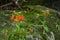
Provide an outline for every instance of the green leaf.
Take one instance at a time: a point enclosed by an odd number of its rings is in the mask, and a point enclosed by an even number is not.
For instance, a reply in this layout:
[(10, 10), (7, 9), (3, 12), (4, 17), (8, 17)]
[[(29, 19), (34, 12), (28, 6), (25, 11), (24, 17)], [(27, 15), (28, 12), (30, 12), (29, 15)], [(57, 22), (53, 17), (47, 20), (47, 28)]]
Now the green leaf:
[(57, 24), (56, 27), (59, 31), (60, 29), (60, 25)]
[(49, 31), (48, 27), (43, 27), (46, 32), (50, 32)]

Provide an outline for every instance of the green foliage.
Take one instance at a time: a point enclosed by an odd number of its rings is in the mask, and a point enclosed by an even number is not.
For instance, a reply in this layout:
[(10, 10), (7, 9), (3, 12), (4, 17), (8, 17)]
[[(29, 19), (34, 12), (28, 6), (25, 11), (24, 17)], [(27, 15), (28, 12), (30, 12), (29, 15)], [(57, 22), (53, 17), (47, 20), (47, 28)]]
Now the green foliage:
[[(59, 38), (60, 34), (57, 34), (57, 33), (60, 33), (59, 31), (60, 31), (60, 23), (59, 23), (60, 19), (56, 16), (57, 13), (56, 11), (50, 10), (50, 12), (46, 11), (49, 10), (49, 9), (46, 8), (47, 7), (39, 6), (39, 5), (36, 6), (33, 5), (32, 7), (30, 4), (29, 6), (26, 6), (30, 8), (29, 10), (20, 11), (20, 10), (18, 10), (16, 11), (16, 14), (13, 14), (13, 15), (16, 15), (17, 14), (17, 15), (24, 15), (25, 17), (24, 21), (21, 21), (17, 23), (11, 22), (10, 18), (12, 14), (10, 11), (8, 12), (8, 11), (0, 11), (1, 12), (1, 18), (0, 18), (1, 20), (0, 20), (1, 25), (0, 24), (1, 28), (0, 29), (3, 33), (2, 33), (2, 36), (5, 36), (0, 39), (3, 40), (4, 39), (5, 40), (5, 39), (8, 39), (8, 40), (26, 40), (26, 35), (35, 35), (35, 34), (37, 35), (40, 34), (43, 38), (45, 40), (47, 38), (45, 37), (44, 33), (46, 33), (47, 35), (51, 35), (48, 33), (53, 32), (57, 38), (56, 39), (59, 40), (60, 38)], [(3, 23), (6, 23), (6, 24), (3, 24)], [(57, 25), (58, 23), (59, 25)], [(3, 27), (2, 25), (4, 25)], [(2, 29), (4, 30), (2, 31)], [(7, 32), (7, 35), (6, 35)], [(58, 35), (58, 38), (57, 35)], [(5, 17), (7, 17), (5, 18)], [(5, 20), (7, 20), (5, 21)], [(2, 23), (2, 22), (4, 22)], [(12, 26), (12, 25), (14, 25)], [(47, 13), (47, 14), (46, 14)], [(48, 13), (49, 13), (49, 14)], [(48, 15), (47, 15), (48, 14)], [(4, 20), (3, 20), (4, 19)]]

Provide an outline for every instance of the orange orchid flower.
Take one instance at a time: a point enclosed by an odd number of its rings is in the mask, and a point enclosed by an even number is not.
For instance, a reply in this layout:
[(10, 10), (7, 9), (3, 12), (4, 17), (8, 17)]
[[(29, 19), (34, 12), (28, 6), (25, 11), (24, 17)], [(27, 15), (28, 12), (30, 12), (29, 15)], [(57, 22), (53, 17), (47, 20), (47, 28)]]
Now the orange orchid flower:
[(22, 15), (23, 16), (18, 16), (19, 21), (20, 20), (24, 20), (24, 16)]
[(13, 22), (18, 22), (20, 20), (24, 21), (22, 20), (24, 20), (24, 16), (23, 15), (21, 16), (19, 15), (18, 17), (17, 15), (15, 19), (14, 16), (10, 16), (12, 17), (10, 19), (15, 21)]

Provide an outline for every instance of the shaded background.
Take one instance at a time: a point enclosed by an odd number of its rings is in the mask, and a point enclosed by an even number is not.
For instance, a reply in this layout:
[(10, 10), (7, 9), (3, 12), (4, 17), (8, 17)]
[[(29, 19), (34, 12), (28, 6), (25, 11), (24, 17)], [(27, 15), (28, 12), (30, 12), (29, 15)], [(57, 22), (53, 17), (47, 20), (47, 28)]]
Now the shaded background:
[[(25, 5), (40, 5), (48, 7), (56, 10), (60, 11), (60, 0), (19, 0), (18, 3), (21, 7), (22, 8), (24, 8)], [(11, 0), (0, 0), (0, 6), (7, 4), (13, 1)], [(11, 4), (13, 5), (6, 6), (1, 9), (12, 9), (16, 8), (16, 5), (15, 4)]]

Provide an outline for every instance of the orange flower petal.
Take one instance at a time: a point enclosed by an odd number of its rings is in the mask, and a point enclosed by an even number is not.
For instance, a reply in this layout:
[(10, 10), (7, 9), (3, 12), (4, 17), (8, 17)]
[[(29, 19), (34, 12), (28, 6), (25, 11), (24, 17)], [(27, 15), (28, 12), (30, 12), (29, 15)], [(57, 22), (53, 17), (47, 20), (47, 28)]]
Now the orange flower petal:
[(17, 22), (20, 21), (16, 18), (15, 17), (14, 22)]
[(19, 20), (24, 20), (24, 16), (18, 16)]
[(14, 16), (11, 16), (10, 19), (13, 20), (14, 18)]

